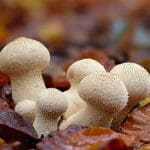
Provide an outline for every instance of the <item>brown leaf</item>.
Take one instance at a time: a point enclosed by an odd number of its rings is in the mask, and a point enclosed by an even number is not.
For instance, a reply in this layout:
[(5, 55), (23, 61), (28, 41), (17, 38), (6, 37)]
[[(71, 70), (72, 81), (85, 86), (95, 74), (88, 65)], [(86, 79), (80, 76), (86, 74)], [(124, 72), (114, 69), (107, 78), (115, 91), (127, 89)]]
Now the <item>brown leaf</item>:
[(135, 109), (128, 117), (126, 121), (123, 125), (121, 129), (123, 133), (125, 133), (129, 135), (134, 135), (142, 142), (147, 143), (149, 142), (150, 144), (150, 104), (147, 104), (146, 106), (139, 108)]
[(102, 147), (98, 150), (131, 150), (132, 148), (127, 146), (124, 142), (123, 140), (119, 139), (114, 139), (112, 140), (107, 143)]
[(9, 109), (10, 108), (7, 102), (4, 100), (0, 98), (0, 109)]
[(22, 144), (18, 141), (14, 141), (16, 142), (8, 143), (4, 143), (0, 145), (0, 150), (19, 150), (20, 148), (20, 144)]
[(0, 98), (1, 98), (7, 102), (10, 108), (14, 109), (15, 106), (12, 96), (11, 86), (8, 84), (5, 85), (0, 88)]
[(9, 77), (1, 72), (0, 73), (0, 87), (6, 84), (10, 81)]
[(53, 82), (53, 87), (56, 88), (63, 90), (63, 91), (68, 89), (70, 86), (70, 85), (67, 79), (65, 74), (60, 74), (62, 73), (59, 74), (54, 77), (53, 76), (52, 84)]
[(49, 74), (43, 74), (43, 78), (46, 86), (48, 88), (52, 87), (52, 76)]
[(141, 150), (150, 150), (150, 144), (145, 144), (141, 146), (140, 149)]
[(21, 143), (18, 141), (17, 141), (10, 143), (6, 143), (1, 137), (0, 140), (0, 150), (17, 150), (21, 147), (19, 147)]
[(35, 146), (35, 142), (37, 141), (37, 135), (31, 123), (26, 119), (22, 117), (13, 110), (7, 109), (9, 110), (6, 110), (0, 109), (0, 136), (7, 142), (21, 141), (21, 144), (22, 148), (27, 147), (32, 147), (34, 143)]
[(107, 70), (111, 70), (109, 69), (111, 68), (115, 65), (113, 60), (110, 59), (105, 52), (101, 51), (98, 49), (87, 49), (83, 50), (83, 51), (79, 53), (79, 55), (73, 58), (64, 65), (64, 70), (67, 70), (70, 65), (74, 62), (81, 59), (90, 58), (94, 59), (103, 64)]
[(1, 147), (4, 143), (5, 145), (5, 142), (1, 137), (0, 140), (0, 145)]
[[(137, 62), (141, 65), (150, 73), (150, 57), (148, 57), (144, 59), (139, 62)], [(150, 54), (149, 53), (149, 55), (150, 55)]]
[[(64, 150), (68, 149), (73, 150), (73, 149), (84, 150), (98, 150), (96, 149), (104, 150), (107, 146), (108, 148), (109, 146), (110, 150), (114, 150), (115, 149), (111, 149), (110, 146), (110, 145), (114, 145), (115, 148), (119, 147), (119, 143), (120, 144), (120, 148), (123, 147), (128, 148), (132, 148), (135, 144), (135, 138), (132, 136), (125, 135), (123, 134), (117, 133), (109, 129), (105, 128), (100, 128), (102, 127), (97, 128), (93, 127), (89, 128), (80, 127), (76, 126), (70, 126), (70, 127), (62, 131), (57, 131), (43, 139), (37, 146), (39, 150), (46, 150), (46, 148), (50, 150), (59, 149)], [(117, 142), (118, 144), (115, 143)], [(122, 149), (117, 149), (120, 150)]]

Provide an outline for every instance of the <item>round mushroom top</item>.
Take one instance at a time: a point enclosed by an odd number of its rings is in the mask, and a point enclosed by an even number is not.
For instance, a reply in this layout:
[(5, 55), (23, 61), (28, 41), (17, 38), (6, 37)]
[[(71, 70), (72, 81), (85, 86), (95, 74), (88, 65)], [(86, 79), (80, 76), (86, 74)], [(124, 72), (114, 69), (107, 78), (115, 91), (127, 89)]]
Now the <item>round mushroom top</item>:
[(67, 73), (67, 77), (68, 81), (72, 84), (79, 84), (82, 79), (88, 75), (92, 73), (97, 72), (101, 73), (102, 72), (106, 72), (105, 68), (98, 62), (96, 60), (90, 59), (83, 59), (75, 62), (68, 68)]
[[(136, 100), (140, 100), (146, 97), (146, 92), (147, 80), (149, 76), (149, 73), (141, 66), (137, 64), (128, 62), (126, 63), (120, 64), (115, 66), (110, 72), (111, 73), (115, 75), (121, 79), (124, 83), (127, 89), (129, 96), (130, 101), (131, 100), (132, 98), (134, 103)], [(132, 103), (133, 102), (129, 101), (130, 102)]]
[(21, 37), (9, 43), (4, 47), (0, 53), (0, 70), (5, 73), (10, 75), (13, 74), (18, 74), (24, 72), (26, 72), (32, 70), (40, 70), (40, 71), (46, 67), (49, 63), (50, 59), (50, 55), (48, 50), (43, 44), (38, 41), (23, 37)]
[(128, 99), (128, 93), (126, 88), (122, 81), (117, 77), (111, 74), (107, 73), (103, 73), (101, 74), (97, 73), (93, 73), (84, 78), (80, 83), (78, 90), (79, 94), (83, 100), (85, 100), (89, 105), (93, 106), (98, 109), (108, 112), (112, 113), (113, 112), (117, 112), (121, 110), (126, 106)]
[(54, 118), (57, 117), (62, 114), (66, 111), (68, 106), (68, 102), (63, 92), (60, 91), (54, 88), (50, 88), (48, 89), (44, 89), (39, 95), (37, 99), (36, 105), (37, 113), (44, 116), (45, 118), (48, 117)]

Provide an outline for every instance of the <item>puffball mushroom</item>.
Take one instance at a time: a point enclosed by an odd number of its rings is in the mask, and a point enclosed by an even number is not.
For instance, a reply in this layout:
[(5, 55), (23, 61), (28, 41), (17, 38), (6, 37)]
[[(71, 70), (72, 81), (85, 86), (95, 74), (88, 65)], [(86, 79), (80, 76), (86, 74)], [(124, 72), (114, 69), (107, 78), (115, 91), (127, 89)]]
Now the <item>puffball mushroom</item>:
[(27, 100), (24, 100), (18, 103), (15, 108), (15, 111), (21, 115), (22, 116), (28, 118), (31, 123), (33, 123), (35, 118), (35, 109), (36, 103), (33, 101), (29, 100), (25, 99)]
[(44, 135), (45, 136), (52, 132), (57, 130), (57, 122), (59, 117), (66, 111), (68, 104), (67, 100), (63, 92), (60, 91), (56, 89), (52, 88), (48, 89), (46, 89), (41, 92), (38, 97), (36, 103), (36, 115), (35, 120), (33, 124), (34, 127), (37, 132), (38, 136)]
[(141, 100), (145, 98), (147, 94), (146, 89), (147, 84), (147, 80), (149, 76), (149, 73), (141, 66), (137, 64), (128, 62), (127, 63), (123, 63), (115, 66), (110, 72), (111, 74), (115, 75), (121, 79), (125, 85), (127, 89), (129, 95), (129, 99), (127, 105), (122, 111), (115, 115), (112, 124), (112, 128), (116, 129), (123, 121), (127, 116), (128, 114), (135, 105)]
[(110, 127), (113, 118), (113, 114), (121, 110), (126, 106), (128, 99), (128, 93), (125, 86), (121, 80), (117, 77), (108, 73), (103, 73), (101, 74), (97, 73), (93, 73), (84, 78), (81, 82), (79, 86), (78, 90), (80, 97), (88, 104), (85, 108), (69, 117), (66, 122), (61, 123), (60, 129), (64, 129), (70, 125), (74, 125), (93, 126), (97, 126)]
[(67, 111), (65, 113), (65, 118), (67, 118), (78, 111), (82, 109), (86, 106), (86, 104), (80, 97), (77, 91), (78, 87), (79, 84), (82, 79), (88, 75), (95, 72), (100, 72), (98, 73), (106, 72), (105, 68), (98, 62), (96, 60), (90, 59), (83, 59), (75, 62), (68, 68), (67, 73), (67, 78), (71, 85), (70, 89), (64, 92), (67, 97), (69, 106), (68, 107)]
[(44, 69), (49, 64), (50, 60), (50, 55), (48, 50), (44, 45), (39, 42), (38, 41), (23, 37), (21, 37), (11, 42), (4, 47), (0, 53), (0, 70), (10, 76), (11, 81), (12, 93), (13, 98), (16, 104), (25, 99), (33, 100), (33, 101), (37, 99), (37, 96), (41, 90), (45, 89), (45, 85), (43, 81), (42, 74), (42, 69)]

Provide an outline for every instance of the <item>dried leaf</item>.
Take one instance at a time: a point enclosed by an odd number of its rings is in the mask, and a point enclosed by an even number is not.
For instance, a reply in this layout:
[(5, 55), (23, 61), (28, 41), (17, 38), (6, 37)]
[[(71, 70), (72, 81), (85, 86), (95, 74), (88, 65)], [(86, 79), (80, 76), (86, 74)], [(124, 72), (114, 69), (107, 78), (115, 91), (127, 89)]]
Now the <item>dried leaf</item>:
[(52, 87), (52, 76), (49, 74), (43, 74), (43, 78), (46, 86), (48, 88)]
[(10, 81), (9, 77), (1, 72), (0, 73), (0, 87), (6, 84)]
[(139, 108), (135, 109), (128, 117), (126, 121), (123, 125), (121, 129), (123, 133), (125, 133), (129, 135), (134, 135), (142, 142), (146, 143), (150, 142), (150, 104), (147, 104), (146, 106)]
[(0, 88), (0, 97), (6, 101), (8, 103), (10, 108), (14, 109), (15, 106), (12, 96), (11, 86), (8, 84), (5, 85)]
[[(114, 139), (112, 140), (107, 143), (105, 144), (107, 145), (105, 145), (98, 150), (131, 150), (132, 148), (127, 146), (124, 142), (123, 140), (119, 139)], [(92, 148), (91, 150), (93, 150)]]
[(115, 65), (113, 60), (110, 60), (112, 59), (108, 57), (107, 54), (102, 51), (101, 51), (98, 49), (87, 49), (79, 53), (79, 55), (73, 58), (64, 65), (64, 70), (67, 70), (70, 65), (74, 62), (81, 59), (87, 58), (91, 58), (96, 60), (101, 63), (105, 66), (107, 70), (111, 70), (109, 69), (111, 68)]
[(22, 148), (27, 147), (29, 147), (28, 148), (33, 146), (33, 143), (35, 146), (35, 142), (37, 141), (37, 135), (31, 123), (26, 119), (22, 117), (13, 110), (7, 109), (9, 110), (6, 110), (0, 109), (0, 136), (7, 142), (21, 141), (21, 144)]
[[(135, 144), (136, 139), (132, 136), (125, 135), (123, 134), (117, 133), (109, 129), (105, 128), (87, 128), (75, 126), (72, 126), (62, 131), (58, 131), (44, 138), (37, 146), (39, 150), (44, 150), (48, 149), (50, 150), (59, 149), (64, 150), (68, 149), (73, 150), (73, 149), (84, 150), (96, 150), (100, 148), (100, 150), (104, 150), (107, 147), (111, 148), (110, 147), (110, 145), (115, 145), (113, 146), (117, 148), (117, 145), (119, 148), (119, 144), (121, 145), (120, 147), (132, 148)], [(118, 146), (116, 143), (114, 142), (118, 142)], [(114, 149), (109, 149), (112, 150)]]
[(145, 144), (141, 146), (140, 149), (141, 150), (150, 150), (150, 144)]
[(10, 143), (6, 143), (1, 137), (0, 139), (0, 150), (19, 150), (20, 146), (21, 143), (18, 141), (17, 141)]
[(66, 90), (70, 87), (70, 85), (66, 77), (66, 74), (65, 73), (61, 73), (59, 74), (54, 77), (53, 76), (52, 84), (53, 82), (53, 87), (63, 90), (63, 91)]
[[(150, 74), (150, 57), (147, 57), (148, 58), (145, 57), (146, 58), (141, 61), (137, 63), (141, 64), (139, 65), (142, 65)], [(150, 54), (149, 52), (148, 56), (150, 55)]]
[(20, 146), (21, 143), (19, 141), (15, 141), (17, 142), (7, 143), (9, 144), (5, 143), (1, 145), (0, 144), (0, 149), (3, 150), (20, 150), (21, 149)]
[(4, 143), (5, 145), (5, 142), (1, 137), (0, 140), (0, 145), (1, 147)]
[(69, 82), (67, 81), (65, 73), (61, 71), (57, 72), (53, 71), (55, 72), (51, 73), (43, 74), (43, 77), (47, 88), (53, 87), (59, 89), (63, 91), (68, 89), (70, 86)]
[(9, 109), (10, 108), (7, 102), (4, 100), (0, 98), (0, 109)]

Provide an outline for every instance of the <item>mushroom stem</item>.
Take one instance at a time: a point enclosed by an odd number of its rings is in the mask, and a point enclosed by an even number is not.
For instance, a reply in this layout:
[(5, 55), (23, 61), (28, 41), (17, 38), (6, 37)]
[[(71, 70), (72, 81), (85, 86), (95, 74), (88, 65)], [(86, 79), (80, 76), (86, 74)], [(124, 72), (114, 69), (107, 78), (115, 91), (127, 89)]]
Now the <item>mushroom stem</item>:
[(12, 94), (14, 100), (16, 104), (23, 100), (24, 99), (28, 98), (29, 99), (34, 101), (36, 100), (39, 93), (44, 89), (45, 89), (45, 85), (41, 74), (41, 71), (33, 70), (32, 71), (11, 76), (11, 80)]
[(127, 105), (125, 108), (118, 113), (118, 111), (115, 115), (114, 113), (112, 124), (111, 122), (111, 128), (115, 130), (118, 130), (118, 128), (126, 118), (131, 110), (130, 107), (129, 109)]
[[(89, 118), (92, 117), (96, 118), (97, 119), (93, 120), (93, 126), (99, 126), (108, 127), (106, 128), (110, 127), (112, 121), (113, 115), (113, 113), (108, 113), (110, 112), (105, 111), (101, 108), (99, 107), (93, 106), (89, 104), (84, 111), (87, 115), (87, 111), (88, 113)], [(104, 115), (101, 114), (106, 114)], [(84, 116), (85, 118), (85, 115)]]
[[(37, 133), (39, 138), (42, 134), (43, 135), (45, 136), (51, 133), (52, 132), (56, 131), (57, 127), (57, 125), (56, 118), (53, 119), (48, 117), (49, 118), (46, 118), (39, 115), (41, 114), (38, 114), (35, 120), (33, 125), (36, 131), (39, 131)], [(41, 128), (41, 123), (43, 125)]]
[(114, 114), (113, 119), (111, 126), (112, 129), (117, 130), (118, 128), (124, 121), (133, 108), (139, 101), (139, 99), (131, 99), (129, 98), (128, 102), (125, 108), (120, 111), (119, 113)]
[[(75, 86), (71, 86), (69, 90), (63, 93), (66, 95), (66, 96), (68, 100), (68, 106), (72, 106), (70, 107), (68, 107), (66, 112), (65, 113), (65, 119), (66, 119), (72, 114), (73, 114), (78, 110), (80, 110), (84, 108), (83, 106), (86, 106), (86, 104), (80, 97), (77, 91), (78, 87), (78, 85), (73, 85)], [(72, 101), (69, 100), (72, 95), (72, 93), (74, 93), (74, 97), (70, 100)]]
[[(91, 106), (90, 104), (86, 106), (85, 109), (82, 110), (74, 114), (67, 119), (67, 122), (62, 123), (60, 127), (61, 131), (62, 130), (66, 128), (70, 125), (76, 125), (89, 126), (93, 125), (91, 126), (99, 126), (108, 127), (106, 128), (110, 127), (112, 121), (113, 115), (113, 113), (109, 113), (105, 111), (104, 111), (100, 108), (96, 108), (95, 106)], [(103, 114), (105, 115), (102, 115)]]

